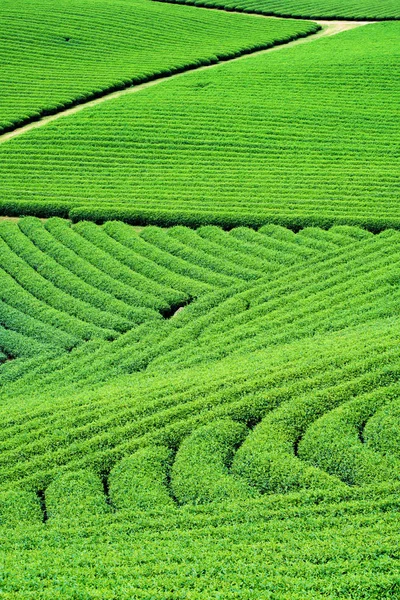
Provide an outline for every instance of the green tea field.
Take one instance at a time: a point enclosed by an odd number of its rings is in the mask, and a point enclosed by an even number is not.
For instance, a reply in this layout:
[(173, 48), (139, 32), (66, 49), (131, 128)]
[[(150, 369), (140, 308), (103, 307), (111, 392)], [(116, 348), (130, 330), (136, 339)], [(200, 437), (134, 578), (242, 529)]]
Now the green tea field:
[(400, 598), (400, 109), (400, 0), (360, 0), (357, 5), (337, 0), (264, 0), (181, 2), (146, 0), (4, 0), (0, 8), (0, 440), (0, 600), (390, 600)]

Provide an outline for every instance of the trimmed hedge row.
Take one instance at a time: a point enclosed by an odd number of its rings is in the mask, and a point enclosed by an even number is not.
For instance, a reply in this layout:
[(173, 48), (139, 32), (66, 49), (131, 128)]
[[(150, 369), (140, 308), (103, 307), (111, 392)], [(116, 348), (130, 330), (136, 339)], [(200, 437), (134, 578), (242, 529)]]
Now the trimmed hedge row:
[(181, 225), (193, 228), (211, 225), (217, 226), (227, 230), (238, 227), (257, 229), (267, 224), (279, 225), (296, 232), (306, 227), (315, 227), (323, 229), (328, 229), (337, 226), (350, 226), (362, 228), (373, 233), (379, 233), (387, 229), (400, 229), (400, 217), (373, 217), (350, 215), (343, 216), (333, 215), (329, 217), (316, 214), (293, 213), (277, 215), (275, 211), (261, 213), (221, 212), (217, 210), (210, 212), (178, 209), (174, 210), (146, 209), (132, 209), (122, 205), (113, 205), (112, 207), (102, 206), (103, 207), (85, 206), (70, 208), (68, 215), (73, 222), (88, 220), (100, 224), (110, 220), (119, 220), (131, 225), (141, 226), (154, 225), (161, 227), (172, 227), (176, 225)]
[(46, 360), (50, 354), (57, 354), (57, 350), (49, 343), (42, 343), (39, 341), (22, 333), (8, 329), (0, 325), (0, 347), (5, 352), (8, 357), (18, 357), (16, 356), (27, 357), (36, 356), (39, 354), (45, 354)]
[[(337, 477), (350, 485), (365, 485), (400, 479), (400, 460), (393, 456), (384, 456), (362, 443), (361, 435), (364, 423), (380, 408), (399, 396), (400, 384), (395, 383), (383, 389), (378, 389), (373, 392), (345, 403), (334, 410), (322, 416), (311, 425), (305, 433), (298, 446), (298, 454), (300, 458)], [(392, 380), (397, 381), (400, 376), (400, 370), (394, 367), (386, 373)]]
[(201, 345), (188, 339), (185, 346), (177, 347), (173, 354), (165, 355), (162, 360), (188, 366), (200, 361), (223, 356), (238, 349), (264, 347), (268, 344), (277, 344), (319, 332), (335, 330), (378, 318), (384, 318), (396, 315), (398, 299), (398, 290), (394, 284), (398, 271), (399, 233), (390, 230), (376, 237), (372, 237), (324, 257), (296, 270), (296, 278), (290, 269), (284, 270), (270, 278), (265, 278), (252, 288), (238, 296), (244, 303), (244, 309), (232, 318), (228, 318), (206, 328), (201, 338)]
[(171, 487), (177, 500), (181, 504), (190, 503), (203, 504), (215, 501), (224, 501), (251, 497), (251, 491), (245, 483), (229, 473), (228, 468), (233, 458), (235, 448), (243, 441), (247, 432), (244, 425), (227, 419), (213, 422), (197, 429), (188, 437), (184, 439), (177, 453), (171, 472)]
[(127, 269), (126, 275), (131, 277), (131, 282), (129, 286), (118, 278), (119, 263), (79, 236), (71, 229), (67, 221), (56, 218), (49, 219), (44, 226), (38, 219), (30, 218), (24, 218), (17, 224), (22, 232), (43, 252), (87, 284), (106, 294), (103, 306), (107, 306), (106, 298), (111, 295), (113, 300), (118, 300), (126, 304), (125, 309), (119, 304), (119, 312), (129, 317), (130, 311), (135, 315), (133, 307), (145, 307), (157, 310), (168, 307), (167, 303), (162, 299), (141, 291), (135, 273)]
[[(243, 477), (260, 491), (280, 493), (305, 487), (314, 487), (329, 488), (341, 485), (341, 478), (347, 483), (359, 483), (342, 476), (338, 457), (342, 451), (342, 437), (335, 434), (331, 438), (323, 439), (323, 429), (318, 430), (318, 417), (342, 404), (349, 395), (362, 396), (358, 402), (362, 404), (368, 398), (373, 400), (374, 395), (388, 401), (399, 385), (390, 383), (397, 378), (390, 367), (371, 369), (373, 362), (365, 359), (344, 369), (335, 386), (320, 390), (310, 391), (307, 395), (295, 397), (267, 415), (248, 438), (236, 454), (233, 466), (234, 472)], [(367, 393), (374, 389), (378, 390), (364, 398), (363, 394)], [(299, 460), (307, 458), (311, 465)], [(340, 451), (334, 452), (335, 444)], [(326, 447), (326, 453), (324, 453), (323, 441)], [(348, 383), (349, 371), (352, 375)], [(297, 456), (296, 449), (300, 439)], [(329, 417), (322, 416), (321, 421)]]
[[(41, 298), (40, 288), (36, 287), (34, 291), (39, 297), (37, 297), (23, 287), (26, 280), (22, 280), (20, 285), (12, 276), (12, 274), (16, 275), (17, 271), (12, 270), (11, 275), (0, 268), (1, 299), (8, 304), (7, 305), (16, 309), (29, 316), (49, 325), (50, 329), (55, 328), (60, 332), (60, 339), (63, 339), (65, 333), (75, 339), (89, 340), (94, 337), (103, 337), (107, 334), (94, 324), (83, 321), (78, 318), (63, 311), (62, 307), (55, 308), (46, 302), (46, 298)], [(2, 253), (0, 248), (0, 258), (7, 260), (7, 266), (12, 265), (9, 253)], [(16, 261), (16, 266), (19, 267), (20, 263)]]
[(149, 446), (120, 461), (112, 470), (108, 479), (110, 500), (117, 509), (144, 510), (174, 506), (173, 500), (168, 491), (168, 477), (172, 460), (171, 450), (162, 446)]
[(189, 247), (177, 240), (169, 236), (166, 231), (158, 227), (149, 226), (143, 229), (140, 234), (140, 237), (151, 244), (169, 255), (174, 266), (178, 265), (181, 270), (186, 274), (190, 274), (191, 277), (204, 282), (215, 287), (233, 286), (238, 280), (237, 273), (228, 275), (224, 272), (227, 268), (224, 260), (213, 260), (205, 253), (195, 248)]
[(83, 524), (91, 516), (100, 516), (110, 511), (109, 505), (107, 504), (102, 483), (99, 477), (88, 471), (77, 471), (64, 473), (55, 478), (53, 482), (48, 486), (45, 492), (45, 501), (47, 517), (50, 523), (65, 519), (81, 521)]
[(91, 321), (104, 328), (109, 328), (119, 331), (126, 331), (131, 328), (133, 323), (140, 323), (154, 313), (140, 309), (132, 309), (126, 304), (116, 299), (108, 292), (104, 292), (90, 285), (57, 262), (47, 252), (43, 252), (12, 223), (6, 221), (0, 224), (0, 236), (18, 258), (24, 262), (25, 271), (31, 272), (31, 280), (35, 276), (41, 280), (43, 287), (47, 286), (64, 301), (72, 314), (76, 313), (82, 320)]
[(147, 280), (152, 282), (157, 289), (163, 289), (170, 305), (181, 303), (189, 300), (189, 293), (196, 295), (211, 291), (209, 286), (201, 285), (187, 277), (170, 270), (169, 263), (165, 265), (165, 257), (160, 253), (151, 253), (152, 248), (135, 236), (129, 227), (118, 227), (118, 222), (110, 222), (101, 228), (87, 221), (83, 221), (74, 225), (74, 229), (87, 239), (124, 265), (138, 273)]
[[(151, 272), (146, 275), (137, 272), (141, 258), (130, 252), (110, 238), (103, 229), (90, 222), (81, 221), (72, 227), (73, 231), (79, 234), (79, 243), (75, 243), (73, 247), (86, 261), (90, 261), (113, 277), (139, 291), (143, 295), (163, 299), (163, 303), (168, 307), (179, 304), (189, 299), (187, 294), (173, 288), (157, 282)], [(48, 220), (46, 227), (50, 226)]]
[(223, 212), (216, 210), (212, 212), (176, 209), (167, 210), (139, 208), (130, 208), (122, 204), (105, 205), (98, 207), (92, 205), (71, 207), (61, 202), (46, 203), (35, 201), (22, 201), (13, 199), (13, 201), (0, 201), (0, 215), (14, 217), (35, 216), (41, 218), (59, 217), (65, 219), (70, 219), (74, 223), (85, 221), (101, 224), (111, 221), (121, 221), (127, 224), (142, 227), (152, 225), (160, 227), (173, 227), (178, 225), (196, 229), (203, 227), (213, 226), (228, 230), (243, 227), (243, 228), (258, 229), (266, 225), (277, 225), (296, 232), (308, 227), (326, 230), (337, 227), (345, 227), (360, 228), (365, 231), (377, 234), (388, 229), (400, 230), (400, 218), (394, 217), (371, 217), (351, 215), (347, 216), (333, 215), (328, 217), (315, 214), (294, 213), (277, 215), (274, 211), (261, 213)]
[(21, 489), (15, 489), (0, 493), (0, 526), (14, 529), (20, 526), (25, 527), (31, 524), (40, 525), (43, 521), (43, 513), (38, 495), (32, 492)]
[(400, 404), (398, 399), (396, 399), (388, 405), (378, 409), (376, 412), (366, 423), (363, 432), (363, 440), (367, 447), (377, 452), (387, 455), (392, 455), (400, 459)]
[(156, 0), (160, 2), (207, 8), (218, 9), (240, 13), (253, 14), (260, 14), (268, 16), (297, 19), (339, 20), (372, 21), (383, 21), (400, 19), (400, 10), (395, 0), (387, 2), (383, 5), (377, 0), (363, 0), (349, 3), (342, 0), (314, 0), (310, 1), (286, 0), (238, 0), (202, 0)]
[[(208, 240), (203, 239), (198, 233), (189, 228), (181, 226), (176, 226), (168, 229), (168, 235), (174, 238), (188, 248), (192, 253), (192, 260), (196, 260), (202, 266), (207, 266), (211, 269), (222, 273), (227, 276), (246, 281), (250, 281), (258, 279), (265, 269), (265, 264), (261, 261), (257, 261), (246, 253), (232, 252), (227, 244), (222, 251), (220, 246)], [(180, 248), (180, 254), (187, 255), (184, 249)]]
[[(316, 389), (312, 396), (326, 411), (326, 399), (337, 397), (337, 402), (343, 401), (347, 393), (359, 393), (375, 387), (388, 376), (380, 372), (384, 343), (377, 343), (375, 330), (371, 328), (368, 332), (356, 331), (348, 337), (339, 357), (337, 345), (328, 344), (323, 351), (323, 359), (315, 360), (322, 350), (309, 341), (308, 346), (303, 343), (300, 359), (298, 345), (294, 345), (288, 362), (287, 348), (274, 353), (268, 352), (214, 364), (212, 379), (208, 368), (169, 374), (164, 370), (162, 377), (153, 373), (135, 380), (123, 378), (101, 390), (95, 387), (93, 392), (77, 394), (76, 384), (71, 381), (72, 389), (62, 393), (63, 401), (57, 403), (57, 411), (51, 401), (51, 417), (43, 419), (34, 408), (24, 416), (15, 436), (4, 421), (0, 455), (2, 482), (23, 480), (38, 489), (49, 483), (62, 464), (74, 469), (91, 467), (98, 473), (107, 473), (117, 461), (143, 447), (154, 443), (176, 448), (195, 428), (226, 417), (243, 422), (253, 422), (263, 418), (266, 412), (299, 393), (310, 394)], [(394, 336), (392, 358), (388, 350), (385, 360), (388, 365), (398, 357), (396, 330), (392, 325), (387, 332), (385, 344), (389, 345), (390, 335)], [(350, 366), (341, 370), (331, 370), (332, 363), (349, 362)], [(53, 390), (60, 396), (60, 375), (54, 377)], [(357, 374), (364, 369), (371, 374), (356, 378)], [(19, 444), (21, 426), (25, 435), (24, 442)], [(58, 433), (68, 427), (68, 437), (63, 437)], [(19, 384), (18, 392), (26, 394), (28, 390)], [(126, 402), (127, 397), (135, 399), (131, 406)], [(10, 429), (16, 426), (11, 414)], [(71, 393), (77, 400), (70, 406)], [(311, 421), (317, 417), (315, 411), (311, 413)], [(376, 345), (375, 357), (370, 350)], [(343, 333), (337, 338), (343, 341)], [(47, 394), (53, 388), (49, 384)], [(21, 461), (21, 449), (25, 457)]]
[[(75, 219), (105, 220), (119, 217), (134, 223), (164, 225), (220, 225), (228, 229), (238, 225), (258, 227), (272, 221), (296, 229), (317, 225), (326, 228), (336, 224), (358, 224), (376, 232), (390, 226), (398, 228), (396, 144), (399, 136), (397, 55), (398, 22), (369, 25), (326, 38), (317, 43), (304, 44), (286, 50), (269, 54), (267, 75), (264, 56), (228, 63), (216, 69), (189, 74), (136, 95), (127, 95), (114, 102), (91, 108), (44, 130), (36, 131), (0, 146), (0, 195), (16, 202), (32, 199), (67, 201)], [(192, 10), (200, 20), (212, 11)], [(292, 125), (300, 113), (302, 117), (294, 135)], [(247, 16), (250, 21), (268, 21)]]
[[(136, 235), (129, 226), (124, 223), (113, 221), (107, 221), (103, 227), (105, 232), (112, 238), (144, 258), (144, 264), (139, 265), (140, 272), (149, 272), (149, 269), (154, 270), (156, 279), (166, 276), (166, 269), (168, 273), (168, 278), (167, 282), (171, 285), (184, 285), (188, 294), (192, 297), (196, 297), (202, 294), (213, 290), (211, 284), (203, 281), (196, 280), (196, 276), (192, 278), (192, 273), (207, 276), (207, 272), (193, 267), (193, 272), (190, 267), (185, 261), (166, 252), (158, 248), (152, 244), (152, 240), (147, 241), (140, 236)], [(216, 282), (214, 276), (212, 281)]]
[[(44, 255), (44, 268), (50, 279), (49, 281), (39, 273), (27, 260), (32, 260), (32, 264), (39, 268), (40, 263), (35, 262), (35, 249), (33, 245), (29, 248), (18, 248), (18, 240), (19, 236), (15, 239), (17, 232), (15, 227), (8, 233), (3, 227), (5, 223), (0, 223), (0, 256), (3, 269), (10, 275), (28, 292), (53, 308), (62, 312), (68, 311), (68, 313), (82, 321), (89, 323), (99, 333), (99, 337), (107, 337), (112, 338), (117, 335), (117, 329), (112, 329), (113, 325), (123, 330), (129, 328), (129, 322), (110, 314), (108, 319), (108, 314), (104, 312), (85, 301), (71, 295), (69, 291), (74, 292), (68, 286), (69, 279), (63, 279), (62, 274), (58, 269), (53, 272)], [(13, 251), (7, 243), (4, 238), (11, 243), (15, 242), (16, 251), (21, 250), (23, 258)], [(58, 288), (51, 279), (62, 285), (64, 289)]]
[[(298, 243), (296, 234), (274, 227), (255, 235), (263, 239), (283, 240), (284, 256), (300, 247), (312, 254), (307, 261), (302, 254), (296, 269), (288, 265), (286, 260), (252, 286), (241, 280), (233, 286), (207, 293), (171, 319), (146, 323), (121, 336), (111, 344), (104, 341), (75, 349), (68, 355), (29, 362), (29, 367), (4, 365), (5, 383), (2, 395), (4, 406), (13, 407), (10, 414), (4, 412), (0, 437), (0, 471), (3, 483), (21, 480), (42, 490), (60, 468), (92, 468), (97, 474), (106, 475), (119, 460), (146, 446), (158, 444), (176, 449), (194, 429), (218, 419), (229, 418), (253, 425), (282, 404), (295, 399), (310, 397), (319, 405), (320, 414), (313, 412), (311, 422), (329, 410), (332, 397), (340, 404), (347, 400), (345, 394), (361, 394), (390, 383), (390, 373), (382, 368), (383, 361), (394, 370), (398, 362), (398, 261), (400, 236), (394, 231), (376, 236), (351, 231), (352, 243), (346, 244), (330, 235), (325, 246), (323, 232), (305, 232)], [(127, 225), (110, 222), (101, 230), (114, 248), (128, 248), (146, 255), (149, 263), (157, 257), (176, 268), (183, 268), (185, 261), (159, 249), (151, 243), (152, 236), (159, 240), (159, 228), (146, 231), (147, 241)], [(290, 465), (299, 458), (290, 453), (283, 471), (288, 476), (275, 484), (297, 487), (289, 477)], [(311, 470), (307, 480), (305, 485), (317, 485), (317, 471)], [(22, 416), (16, 414), (22, 397), (26, 408)], [(123, 241), (124, 245), (106, 233), (107, 229)], [(295, 450), (298, 437), (291, 441)], [(276, 467), (275, 480), (281, 475)]]
[(0, 323), (5, 323), (8, 329), (27, 337), (36, 340), (46, 346), (56, 349), (70, 350), (79, 343), (79, 339), (45, 323), (29, 315), (14, 308), (0, 299)]

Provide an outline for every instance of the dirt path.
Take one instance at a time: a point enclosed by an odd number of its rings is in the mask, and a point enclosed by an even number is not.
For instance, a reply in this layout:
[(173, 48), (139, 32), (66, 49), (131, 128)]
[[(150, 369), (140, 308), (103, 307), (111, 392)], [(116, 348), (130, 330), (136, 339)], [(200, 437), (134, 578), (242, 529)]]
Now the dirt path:
[[(311, 20), (321, 25), (322, 29), (316, 33), (287, 43), (283, 43), (267, 49), (255, 51), (210, 65), (190, 68), (181, 73), (166, 76), (141, 84), (129, 87), (123, 90), (115, 92), (111, 92), (99, 98), (85, 102), (69, 109), (65, 109), (53, 115), (44, 117), (39, 120), (18, 128), (10, 132), (0, 135), (0, 143), (3, 143), (16, 137), (64, 117), (72, 115), (85, 109), (125, 95), (140, 92), (140, 91), (160, 84), (168, 80), (184, 76), (188, 73), (196, 71), (203, 71), (216, 68), (222, 64), (235, 61), (242, 60), (272, 52), (278, 51), (288, 47), (309, 43), (320, 38), (334, 35), (344, 31), (372, 23), (369, 21), (337, 21)], [(251, 15), (267, 19), (277, 17), (268, 17), (261, 15)]]

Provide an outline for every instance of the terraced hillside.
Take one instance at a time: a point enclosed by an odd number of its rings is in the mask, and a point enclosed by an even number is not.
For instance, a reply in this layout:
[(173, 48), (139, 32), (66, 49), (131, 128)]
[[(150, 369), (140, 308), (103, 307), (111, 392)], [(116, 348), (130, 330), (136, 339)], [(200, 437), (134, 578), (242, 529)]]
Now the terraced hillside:
[[(3, 298), (3, 331), (18, 333), (11, 309), (16, 298), (26, 299), (19, 307), (28, 348), (42, 341), (43, 331), (48, 330), (48, 345), (1, 365), (0, 479), (2, 484), (0, 513), (7, 540), (2, 550), (6, 566), (3, 582), (4, 597), (31, 598), (40, 586), (40, 597), (103, 597), (184, 598), (190, 588), (194, 599), (205, 593), (230, 598), (316, 598), (362, 598), (357, 590), (367, 569), (375, 569), (362, 588), (375, 599), (397, 592), (398, 582), (393, 542), (397, 527), (399, 477), (398, 436), (399, 359), (398, 288), (400, 233), (388, 230), (377, 236), (355, 227), (307, 228), (297, 234), (277, 226), (226, 232), (216, 227), (162, 229), (150, 226), (139, 232), (122, 223), (93, 224), (26, 218), (17, 223), (2, 222), (0, 229), (5, 266), (19, 263), (16, 271), (2, 274), (22, 291)], [(53, 309), (47, 286), (71, 298), (59, 312), (59, 331), (71, 332), (61, 321), (73, 320), (72, 297), (84, 286), (93, 286), (89, 299), (105, 293), (103, 308), (109, 318), (120, 318), (117, 307), (126, 305), (120, 294), (135, 290), (150, 315), (124, 332), (108, 336), (101, 330), (85, 342), (82, 338), (70, 351), (50, 344), (57, 337), (46, 318)], [(278, 569), (276, 552), (292, 558)], [(272, 565), (268, 576), (253, 577), (267, 563)], [(38, 303), (49, 311), (35, 312), (35, 328), (29, 328)], [(150, 289), (158, 301), (149, 306)], [(35, 290), (28, 283), (40, 280)]]
[(3, 212), (70, 215), (76, 218), (104, 220), (118, 218), (135, 223), (200, 225), (213, 224), (229, 227), (243, 225), (255, 227), (271, 221), (292, 227), (312, 225), (357, 224), (376, 230), (400, 226), (400, 215), (397, 203), (399, 184), (399, 72), (398, 41), (400, 24), (379, 22), (333, 36), (256, 57), (250, 57), (199, 73), (191, 73), (153, 88), (90, 108), (0, 145), (0, 184)]
[(0, 598), (7, 600), (384, 600), (399, 598), (400, 422), (400, 216), (398, 204), (399, 65), (398, 22), (364, 24), (353, 19), (397, 17), (397, 3), (362, 0), (355, 6), (334, 0), (271, 4), (270, 0), (223, 6), (228, 9), (324, 16), (347, 15), (352, 22), (265, 18), (141, 0), (4, 1), (0, 9), (1, 78), (0, 129), (0, 258)]
[(0, 7), (0, 54), (8, 59), (2, 63), (2, 75), (0, 83), (0, 132), (10, 130), (41, 117), (133, 85), (189, 69), (261, 48), (266, 48), (312, 32), (319, 28), (315, 23), (270, 20), (266, 24), (258, 19), (213, 12), (199, 15), (197, 10), (158, 4), (145, 0), (62, 0), (55, 3), (50, 0), (41, 0), (33, 5), (29, 0), (3, 0)]

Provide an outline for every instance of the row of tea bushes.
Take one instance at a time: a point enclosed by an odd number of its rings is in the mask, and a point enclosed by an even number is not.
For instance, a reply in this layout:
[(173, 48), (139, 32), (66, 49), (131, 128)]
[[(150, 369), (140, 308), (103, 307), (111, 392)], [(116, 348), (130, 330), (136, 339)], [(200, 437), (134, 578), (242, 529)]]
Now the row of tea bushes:
[[(25, 217), (18, 222), (4, 221), (0, 222), (0, 243), (2, 296), (0, 306), (0, 314), (4, 328), (0, 346), (8, 357), (33, 356), (45, 351), (71, 350), (84, 341), (99, 338), (109, 340), (148, 323), (153, 333), (158, 328), (164, 331), (161, 317), (169, 318), (180, 307), (201, 298), (205, 304), (193, 302), (192, 316), (201, 309), (205, 313), (213, 305), (215, 309), (212, 318), (219, 323), (224, 311), (227, 318), (232, 312), (229, 306), (218, 309), (222, 299), (217, 290), (229, 298), (235, 290), (245, 289), (249, 282), (271, 276), (291, 264), (311, 259), (312, 254), (323, 255), (342, 245), (342, 238), (336, 244), (324, 239), (316, 243), (313, 236), (304, 231), (289, 240), (279, 241), (280, 229), (272, 227), (259, 233), (242, 230), (239, 235), (249, 234), (253, 240), (245, 242), (217, 228), (207, 228), (194, 231), (181, 227), (166, 230), (156, 227), (148, 227), (139, 232), (124, 223), (108, 222), (102, 228), (89, 222), (80, 222), (72, 226), (68, 221), (55, 217), (43, 222), (36, 217)], [(232, 247), (226, 256), (223, 251), (228, 244)], [(8, 372), (15, 372), (17, 368), (7, 365)], [(212, 301), (213, 289), (217, 295), (218, 300)], [(238, 300), (243, 310), (249, 305)], [(122, 342), (125, 349), (132, 337)], [(172, 339), (168, 344), (169, 349), (175, 349)], [(154, 346), (149, 355), (150, 359), (157, 350)], [(345, 243), (353, 243), (350, 236)]]

